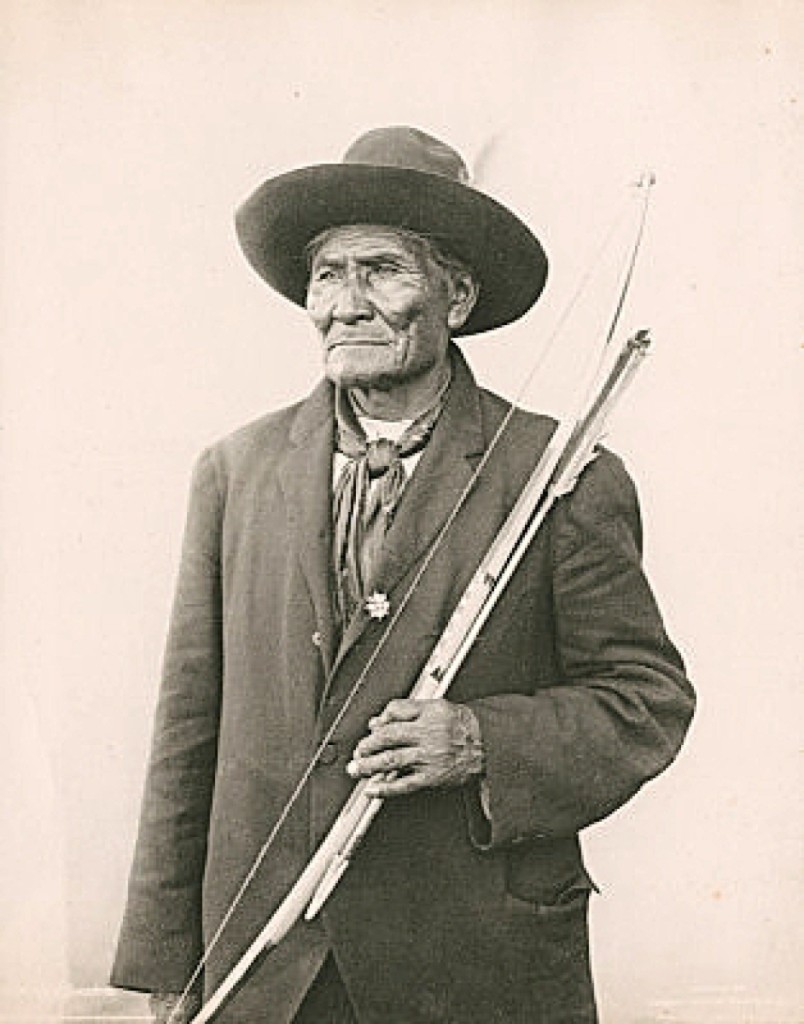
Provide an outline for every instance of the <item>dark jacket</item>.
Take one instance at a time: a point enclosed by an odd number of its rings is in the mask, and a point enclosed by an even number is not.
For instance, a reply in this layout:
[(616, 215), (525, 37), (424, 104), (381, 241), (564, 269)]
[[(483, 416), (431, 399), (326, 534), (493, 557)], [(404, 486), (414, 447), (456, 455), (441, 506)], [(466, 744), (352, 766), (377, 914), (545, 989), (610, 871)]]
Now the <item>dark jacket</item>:
[[(485, 751), (491, 822), (481, 812), (476, 787), (425, 792), (388, 802), (318, 922), (299, 924), (274, 953), (264, 959), (220, 1015), (220, 1021), (286, 1024), (331, 948), (362, 1024), (584, 1023), (595, 1020), (587, 951), (586, 906), (591, 883), (582, 864), (577, 832), (617, 808), (674, 759), (692, 714), (693, 696), (640, 566), (640, 522), (634, 488), (616, 456), (603, 452), (549, 515), (454, 682), (449, 699), (469, 703), (479, 718)], [(113, 979), (121, 987), (180, 991), (254, 860), (315, 747), (369, 658), (386, 625), (363, 615), (349, 626), (338, 651), (333, 631), (330, 578), (332, 394), (324, 382), (307, 401), (259, 420), (204, 452), (196, 468), (135, 860)], [(555, 426), (543, 417), (517, 411), (376, 660), (306, 787), (210, 956), (205, 970), (208, 993), (217, 985), (290, 887), (352, 788), (344, 768), (369, 719), (393, 697), (406, 695), (473, 571), (512, 505)], [(477, 386), (456, 350), (454, 385), (432, 438), (403, 494), (375, 582), (394, 610), (471, 476), (509, 406)]]

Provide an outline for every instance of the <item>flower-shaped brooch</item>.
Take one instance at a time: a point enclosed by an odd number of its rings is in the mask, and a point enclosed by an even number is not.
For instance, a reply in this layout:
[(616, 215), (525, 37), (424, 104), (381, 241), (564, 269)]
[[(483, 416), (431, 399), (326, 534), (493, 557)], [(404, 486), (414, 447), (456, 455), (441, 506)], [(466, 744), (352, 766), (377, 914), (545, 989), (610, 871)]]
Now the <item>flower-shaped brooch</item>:
[(377, 620), (381, 620), (387, 617), (390, 610), (390, 606), (387, 595), (378, 591), (377, 590), (365, 599), (365, 610), (370, 617)]

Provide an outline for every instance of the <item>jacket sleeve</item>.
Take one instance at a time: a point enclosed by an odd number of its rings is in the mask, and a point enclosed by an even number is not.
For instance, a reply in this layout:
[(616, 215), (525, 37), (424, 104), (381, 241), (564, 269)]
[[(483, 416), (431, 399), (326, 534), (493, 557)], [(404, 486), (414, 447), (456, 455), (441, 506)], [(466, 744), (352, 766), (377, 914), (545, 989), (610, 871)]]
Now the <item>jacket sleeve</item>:
[(177, 588), (170, 625), (135, 854), (129, 884), (128, 898), (111, 979), (113, 985), (148, 991), (181, 991), (202, 955), (201, 896), (210, 809), (216, 763), (222, 663), (220, 549), (222, 506), (212, 454), (205, 452), (198, 461), (193, 478)]
[(694, 710), (694, 695), (680, 657), (665, 633), (660, 614), (641, 566), (641, 525), (635, 489), (618, 459), (605, 451), (583, 474), (573, 493), (559, 500), (551, 515), (552, 585), (556, 648), (562, 677), (529, 695), (497, 695), (470, 702), (479, 720), (485, 752), (487, 820), (469, 812), (476, 843), (489, 849), (532, 838), (569, 836), (612, 812), (674, 760)]

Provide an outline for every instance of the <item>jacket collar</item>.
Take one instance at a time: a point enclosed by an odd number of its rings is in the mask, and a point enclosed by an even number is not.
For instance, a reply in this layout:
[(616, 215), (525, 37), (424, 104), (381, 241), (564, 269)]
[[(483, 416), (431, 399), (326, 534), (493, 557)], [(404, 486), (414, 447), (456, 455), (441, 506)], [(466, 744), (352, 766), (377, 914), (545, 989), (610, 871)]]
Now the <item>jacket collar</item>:
[[(445, 406), (430, 441), (405, 488), (393, 522), (386, 536), (384, 551), (370, 589), (392, 597), (396, 588), (432, 544), (472, 480), (473, 471), (486, 446), (478, 390), (471, 372), (460, 351), (453, 345), (450, 351), (454, 372)], [(356, 614), (345, 631), (336, 655), (334, 644), (331, 550), (332, 538), (332, 459), (334, 439), (334, 389), (328, 381), (322, 381), (301, 405), (290, 431), (290, 448), (279, 470), (279, 480), (286, 498), (295, 543), (314, 606), (326, 672), (333, 673), (372, 620), (363, 608)]]
[(330, 670), (334, 655), (334, 621), (331, 603), (332, 583), (331, 553), (332, 534), (331, 511), (331, 482), (334, 427), (332, 386), (324, 379), (299, 407), (289, 434), (289, 448), (278, 470), (279, 482), (285, 497), (291, 532), (291, 549), (297, 552), (315, 611), (317, 636), (326, 670)]
[[(383, 552), (368, 590), (390, 596), (392, 609), (396, 589), (432, 544), (471, 481), (474, 469), (485, 448), (479, 394), (473, 377), (460, 351), (452, 346), (453, 378), (445, 405), (432, 436), (401, 497), (394, 520), (386, 535)], [(336, 668), (372, 620), (362, 608), (355, 615), (345, 631), (334, 667)]]

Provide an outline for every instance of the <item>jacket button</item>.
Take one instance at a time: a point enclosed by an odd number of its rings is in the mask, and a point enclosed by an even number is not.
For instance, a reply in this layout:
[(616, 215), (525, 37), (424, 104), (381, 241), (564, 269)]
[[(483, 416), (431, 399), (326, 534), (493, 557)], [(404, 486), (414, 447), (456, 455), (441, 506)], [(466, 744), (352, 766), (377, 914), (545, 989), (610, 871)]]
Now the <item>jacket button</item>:
[(315, 631), (311, 636), (311, 640), (314, 646), (320, 648), (322, 643), (322, 636), (319, 631)]
[(337, 761), (339, 754), (339, 745), (335, 742), (331, 741), (326, 744), (319, 755), (318, 763), (322, 765), (330, 765)]

